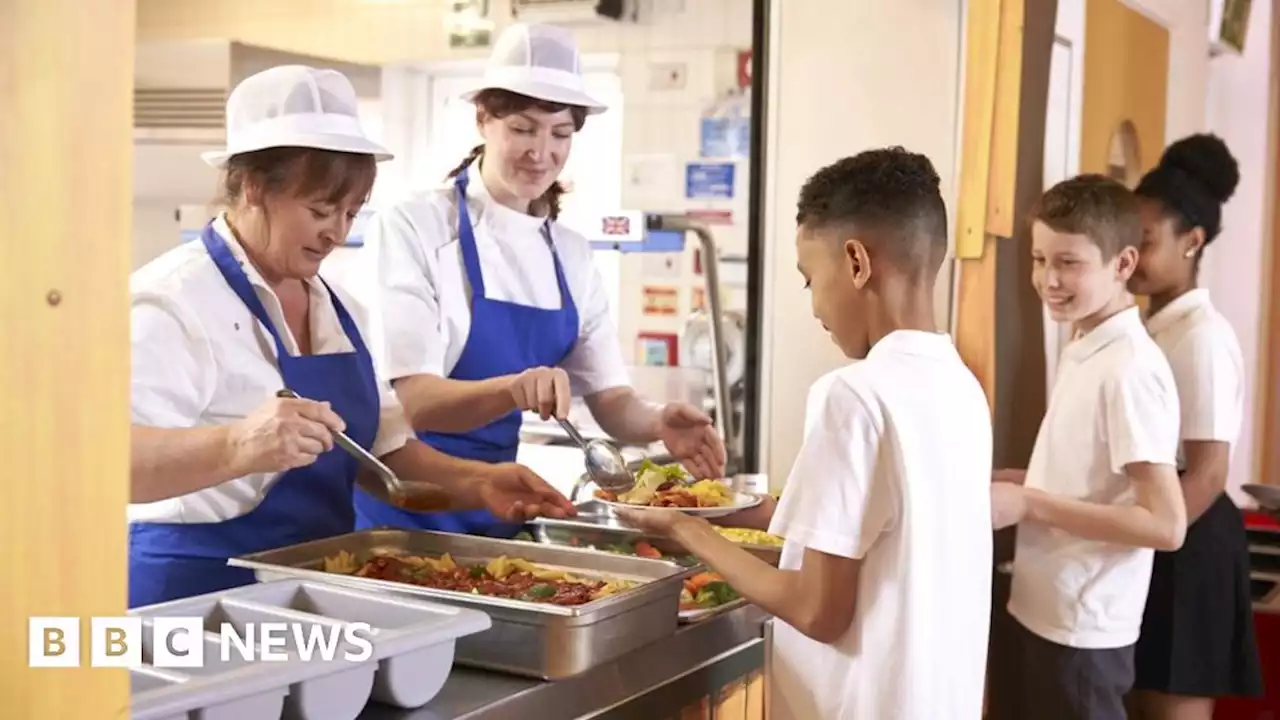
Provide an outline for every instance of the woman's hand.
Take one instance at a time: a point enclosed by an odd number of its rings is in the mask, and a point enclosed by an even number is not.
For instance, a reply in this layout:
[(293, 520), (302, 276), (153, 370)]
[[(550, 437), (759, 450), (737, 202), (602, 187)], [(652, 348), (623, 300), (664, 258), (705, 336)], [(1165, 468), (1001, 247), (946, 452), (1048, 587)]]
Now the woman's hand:
[(334, 433), (345, 431), (345, 423), (331, 408), (327, 402), (288, 398), (273, 398), (242, 420), (229, 426), (228, 441), (232, 467), (236, 469), (237, 477), (253, 473), (281, 472), (311, 464), (322, 454), (334, 446)]
[(539, 516), (562, 518), (576, 514), (576, 509), (568, 499), (530, 469), (517, 463), (499, 463), (485, 468), (468, 489), (468, 505), (485, 508), (498, 517), (511, 522), (520, 522)]
[(708, 416), (687, 403), (669, 403), (662, 408), (659, 421), (658, 437), (665, 445), (671, 454), (698, 479), (724, 477), (726, 454), (724, 444)]
[(552, 417), (563, 419), (568, 417), (572, 398), (570, 381), (566, 372), (560, 368), (548, 367), (534, 367), (512, 377), (508, 390), (517, 409), (537, 412), (544, 421)]

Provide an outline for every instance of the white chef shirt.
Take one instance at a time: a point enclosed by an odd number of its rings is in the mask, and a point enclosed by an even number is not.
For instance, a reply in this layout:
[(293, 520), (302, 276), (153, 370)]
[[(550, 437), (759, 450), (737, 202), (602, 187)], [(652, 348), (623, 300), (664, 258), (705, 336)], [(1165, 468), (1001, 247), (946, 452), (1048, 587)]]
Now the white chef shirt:
[[(1070, 344), (1063, 350), (1052, 395), (1035, 443), (1025, 480), (1026, 486), (1057, 495), (1101, 504), (1134, 504), (1135, 494), (1124, 467), (1139, 462), (1174, 465), (1178, 441), (1178, 394), (1169, 364), (1143, 326), (1136, 306), (1116, 314)], [(1022, 522), (1018, 529), (1009, 611), (1028, 630), (1058, 645), (1088, 649), (1119, 648), (1133, 644), (1138, 638), (1150, 580), (1153, 550), (1083, 539), (1039, 523)]]
[(780, 567), (799, 570), (806, 548), (862, 561), (854, 621), (844, 635), (831, 644), (818, 643), (777, 619), (774, 623), (770, 717), (779, 720), (971, 720), (982, 715), (990, 610), (992, 540), (989, 485), (992, 466), (992, 424), (985, 393), (946, 335), (897, 330), (875, 344), (864, 360), (839, 369), (815, 383), (812, 396), (805, 437), (769, 529), (785, 538)]
[[(274, 340), (225, 280), (201, 241), (192, 241), (170, 250), (133, 273), (130, 278), (132, 345), (131, 398), (132, 423), (166, 429), (230, 424), (243, 418), (272, 398), (282, 385)], [(229, 520), (249, 512), (261, 502), (279, 474), (252, 474), (197, 492), (157, 502), (128, 505), (129, 521), (196, 523)], [(309, 280), (312, 352), (317, 355), (352, 352), (354, 346), (343, 330), (329, 294), (321, 282)], [(212, 225), (236, 257), (290, 354), (298, 354), (297, 344), (284, 319), (281, 303), (243, 251), (221, 215)], [(381, 405), (380, 425), (371, 451), (380, 456), (402, 447), (412, 434), (402, 407), (388, 384), (379, 380)], [(336, 286), (335, 291), (359, 328), (363, 328), (363, 309)]]
[[(1229, 322), (1211, 304), (1208, 289), (1193, 289), (1174, 300), (1147, 319), (1147, 329), (1168, 360), (1175, 380), (1180, 403), (1181, 441), (1221, 441), (1234, 445), (1239, 435), (1244, 408), (1244, 360), (1237, 336)], [(1181, 468), (1183, 459), (1180, 445), (1179, 462)]]
[[(377, 213), (366, 235), (368, 247), (376, 256), (378, 305), (383, 345), (380, 360), (389, 380), (422, 373), (448, 377), (462, 353), (471, 325), (471, 296), (458, 241), (458, 217), (454, 186), (450, 184), (419, 192)], [(487, 299), (547, 309), (562, 307), (552, 256), (543, 229), (546, 219), (518, 212), (493, 200), (473, 165), (467, 196)], [(583, 396), (629, 383), (617, 332), (609, 313), (608, 299), (587, 239), (562, 224), (552, 222), (551, 233), (579, 319), (578, 343), (562, 363), (576, 395)]]

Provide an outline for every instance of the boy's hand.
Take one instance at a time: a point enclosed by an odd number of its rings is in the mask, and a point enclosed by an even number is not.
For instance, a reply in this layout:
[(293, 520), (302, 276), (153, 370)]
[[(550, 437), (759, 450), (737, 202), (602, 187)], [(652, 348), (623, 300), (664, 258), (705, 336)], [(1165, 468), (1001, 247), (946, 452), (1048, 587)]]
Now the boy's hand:
[(1018, 485), (1025, 485), (1026, 470), (1022, 469), (998, 469), (993, 471), (992, 476), (992, 481), (999, 483), (1010, 483)]
[(641, 509), (614, 507), (614, 513), (628, 525), (652, 535), (665, 536), (671, 535), (680, 523), (700, 520), (675, 510), (662, 508)]
[(771, 495), (766, 493), (761, 495), (761, 502), (755, 506), (723, 516), (709, 519), (712, 524), (724, 527), (742, 528), (767, 531), (777, 506), (777, 500)]
[(991, 486), (991, 513), (993, 530), (1000, 530), (1019, 523), (1027, 516), (1027, 490), (1020, 485), (1008, 482), (994, 482)]

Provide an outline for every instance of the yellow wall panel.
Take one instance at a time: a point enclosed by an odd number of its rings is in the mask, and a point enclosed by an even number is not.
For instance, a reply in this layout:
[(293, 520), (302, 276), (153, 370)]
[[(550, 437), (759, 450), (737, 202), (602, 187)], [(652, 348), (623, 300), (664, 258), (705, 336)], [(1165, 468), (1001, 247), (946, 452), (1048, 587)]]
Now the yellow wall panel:
[(1162, 26), (1117, 0), (1087, 0), (1086, 17), (1080, 172), (1108, 172), (1112, 137), (1123, 122), (1130, 121), (1137, 137), (1137, 173), (1144, 172), (1154, 166), (1164, 148), (1169, 54), (1169, 32)]
[[(89, 617), (123, 615), (126, 605), (126, 525), (129, 431), (129, 338), (127, 280), (130, 269), (133, 57), (135, 17), (132, 0), (5, 0), (0, 3), (0, 285), (0, 326), (5, 332), (5, 348), (0, 354), (0, 398), (4, 399), (0, 454), (4, 459), (4, 500), (0, 504), (6, 570), (0, 597), (0, 715), (6, 718), (95, 720), (128, 716), (128, 676), (125, 670), (88, 668)], [(81, 617), (81, 668), (27, 668), (28, 616)]]
[[(228, 40), (344, 61), (376, 64), (432, 58), (445, 43), (446, 31), (443, 0), (404, 0), (396, 2), (359, 0), (138, 0), (138, 42), (199, 40)], [(506, 8), (492, 8), (491, 17), (497, 18)], [(475, 52), (479, 57), (487, 56), (487, 48)]]

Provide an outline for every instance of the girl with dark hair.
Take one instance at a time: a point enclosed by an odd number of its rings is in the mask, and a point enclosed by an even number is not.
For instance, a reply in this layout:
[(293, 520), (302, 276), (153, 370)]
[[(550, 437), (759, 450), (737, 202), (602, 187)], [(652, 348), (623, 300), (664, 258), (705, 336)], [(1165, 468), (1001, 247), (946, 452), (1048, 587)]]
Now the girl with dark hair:
[(1196, 287), (1198, 267), (1206, 249), (1222, 232), (1222, 205), (1231, 197), (1239, 180), (1238, 163), (1216, 135), (1197, 134), (1175, 142), (1134, 190), (1141, 200), (1143, 231), (1139, 265), (1128, 286), (1132, 293), (1150, 297), (1148, 329), (1171, 363), (1180, 402), (1180, 446), (1178, 460), (1189, 524), (1183, 547), (1175, 552), (1157, 552), (1136, 655), (1136, 677), (1131, 703), (1134, 716), (1146, 720), (1211, 720), (1216, 696), (1260, 696), (1262, 684), (1251, 610), (1250, 563), (1242, 513), (1225, 492), (1231, 454), (1240, 432), (1244, 401), (1244, 361), (1233, 327), (1212, 305), (1207, 290)]
[[(516, 24), (497, 38), (482, 84), (461, 96), (475, 105), (477, 127), (483, 140), (449, 175), (447, 186), (417, 194), (377, 214), (366, 237), (377, 258), (385, 368), (419, 437), (440, 450), (461, 457), (493, 463), (515, 462), (523, 411), (565, 419), (574, 393), (583, 397), (602, 430), (624, 442), (646, 444), (659, 440), (697, 477), (715, 477), (723, 472), (724, 448), (707, 415), (687, 403), (650, 404), (631, 388), (604, 289), (587, 240), (558, 221), (563, 188), (557, 180), (567, 161), (574, 138), (589, 116), (607, 109), (585, 91), (576, 44), (570, 33), (556, 27)], [(499, 521), (487, 512), (421, 513), (393, 507), (357, 490), (355, 498), (359, 527), (390, 526), (512, 537), (521, 526)]]

